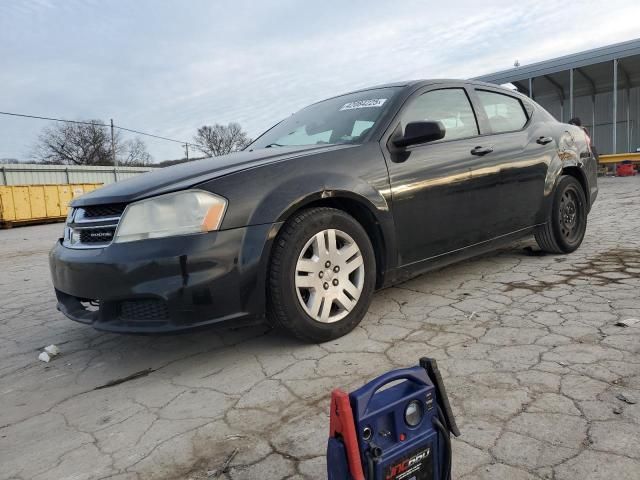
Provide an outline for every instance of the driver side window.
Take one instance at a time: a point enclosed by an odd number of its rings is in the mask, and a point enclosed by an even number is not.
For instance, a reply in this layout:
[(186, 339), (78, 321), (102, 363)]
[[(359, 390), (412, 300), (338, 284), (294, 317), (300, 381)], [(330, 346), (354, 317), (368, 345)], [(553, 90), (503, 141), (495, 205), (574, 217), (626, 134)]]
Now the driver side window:
[(427, 92), (414, 99), (402, 115), (401, 120), (401, 127), (403, 131), (408, 123), (418, 121), (441, 121), (446, 129), (444, 140), (452, 140), (476, 136), (479, 132), (477, 122), (470, 102), (464, 90), (460, 88), (435, 90)]

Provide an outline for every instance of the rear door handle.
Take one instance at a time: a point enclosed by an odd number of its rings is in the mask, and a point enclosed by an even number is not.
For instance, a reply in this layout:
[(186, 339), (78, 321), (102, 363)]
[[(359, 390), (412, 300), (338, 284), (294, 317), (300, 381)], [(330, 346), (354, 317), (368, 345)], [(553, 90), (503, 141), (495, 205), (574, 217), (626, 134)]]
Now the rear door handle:
[(493, 152), (493, 148), (491, 147), (478, 146), (474, 148), (469, 152), (473, 155), (482, 156), (487, 154)]
[(552, 142), (554, 138), (542, 136), (536, 140), (537, 143), (541, 145), (545, 145)]

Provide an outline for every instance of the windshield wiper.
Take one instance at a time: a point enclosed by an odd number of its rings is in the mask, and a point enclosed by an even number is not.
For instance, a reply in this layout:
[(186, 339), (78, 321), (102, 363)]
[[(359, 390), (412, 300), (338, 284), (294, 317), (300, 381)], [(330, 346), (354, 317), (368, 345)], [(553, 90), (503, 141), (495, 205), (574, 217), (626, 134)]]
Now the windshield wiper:
[(272, 143), (270, 144), (265, 146), (264, 148), (281, 147), (287, 146), (285, 145), (284, 145), (276, 143)]

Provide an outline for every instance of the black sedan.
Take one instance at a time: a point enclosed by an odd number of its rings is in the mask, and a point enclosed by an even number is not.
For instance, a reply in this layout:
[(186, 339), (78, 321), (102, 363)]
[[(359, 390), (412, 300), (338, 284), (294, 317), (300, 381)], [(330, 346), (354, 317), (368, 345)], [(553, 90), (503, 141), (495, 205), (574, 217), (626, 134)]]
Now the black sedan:
[(400, 83), (356, 91), (310, 105), (271, 128), (242, 152), (162, 169), (99, 189), (73, 201), (63, 236), (50, 253), (50, 265), (59, 309), (71, 319), (93, 325), (97, 329), (120, 332), (168, 332), (224, 322), (247, 323), (266, 320), (307, 341), (322, 342), (347, 334), (363, 319), (374, 291), (434, 268), (490, 250), (522, 236), (533, 234), (543, 251), (568, 254), (579, 247), (585, 234), (587, 215), (597, 195), (596, 164), (584, 130), (559, 122), (532, 100), (508, 89), (471, 81), (435, 80)]

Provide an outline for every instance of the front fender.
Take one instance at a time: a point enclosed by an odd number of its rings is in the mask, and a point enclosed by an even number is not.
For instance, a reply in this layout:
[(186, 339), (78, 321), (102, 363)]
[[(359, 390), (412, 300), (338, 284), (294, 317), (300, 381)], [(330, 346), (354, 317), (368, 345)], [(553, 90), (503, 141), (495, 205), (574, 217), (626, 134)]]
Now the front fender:
[(390, 216), (390, 207), (384, 195), (362, 179), (345, 177), (336, 175), (320, 177), (306, 176), (299, 179), (294, 179), (281, 187), (290, 191), (295, 191), (299, 181), (305, 185), (305, 191), (281, 203), (278, 192), (273, 191), (265, 197), (265, 201), (255, 210), (256, 219), (268, 214), (275, 205), (280, 205), (277, 221), (284, 221), (296, 211), (312, 203), (332, 199), (347, 199), (357, 202), (367, 209), (379, 222), (384, 222), (385, 215)]
[(228, 229), (261, 224), (274, 224), (286, 221), (294, 212), (308, 205), (326, 200), (329, 205), (336, 199), (344, 199), (356, 203), (367, 210), (379, 228), (388, 252), (386, 258), (390, 260), (395, 259), (394, 246), (394, 226), (390, 203), (390, 188), (387, 168), (377, 143), (373, 142), (355, 147), (298, 158), (232, 174), (200, 185), (204, 189), (225, 197), (229, 203), (221, 228)]

